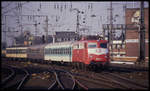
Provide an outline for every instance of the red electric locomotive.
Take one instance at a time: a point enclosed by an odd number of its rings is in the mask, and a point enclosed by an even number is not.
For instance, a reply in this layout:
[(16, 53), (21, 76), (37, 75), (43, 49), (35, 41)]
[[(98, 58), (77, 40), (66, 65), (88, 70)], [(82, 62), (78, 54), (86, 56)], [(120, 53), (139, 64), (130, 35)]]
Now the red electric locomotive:
[(76, 42), (73, 44), (72, 57), (72, 61), (73, 63), (77, 63), (79, 65), (83, 63), (91, 67), (103, 67), (107, 65), (108, 65), (109, 61), (109, 54), (108, 50), (107, 41), (105, 40), (83, 40)]

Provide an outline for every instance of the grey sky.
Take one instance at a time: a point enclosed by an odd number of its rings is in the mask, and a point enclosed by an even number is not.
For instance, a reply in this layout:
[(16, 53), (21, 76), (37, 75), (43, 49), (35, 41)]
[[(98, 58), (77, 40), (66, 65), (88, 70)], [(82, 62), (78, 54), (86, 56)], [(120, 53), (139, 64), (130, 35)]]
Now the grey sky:
[[(34, 2), (30, 1), (31, 2), (26, 2), (22, 1), (22, 15), (47, 15), (49, 20), (48, 21), (49, 24), (52, 24), (48, 26), (49, 33), (47, 34), (53, 34), (54, 31), (75, 31), (76, 29), (76, 11), (74, 11), (70, 12), (70, 8), (72, 3), (72, 8), (76, 8), (85, 13), (83, 14), (80, 13), (80, 21), (79, 21), (81, 25), (80, 28), (88, 28), (89, 30), (89, 32), (87, 31), (88, 34), (101, 34), (102, 30), (102, 24), (108, 24), (109, 22), (110, 11), (107, 9), (110, 8), (110, 2), (89, 2), (85, 1), (75, 2), (37, 2), (38, 1)], [(5, 25), (2, 25), (2, 31), (4, 31), (10, 29), (10, 31), (16, 31), (16, 30), (20, 31), (20, 30), (17, 23), (16, 24), (17, 15), (19, 15), (17, 8), (17, 2), (12, 1), (14, 2), (9, 1), (5, 2), (3, 1), (1, 7), (2, 5), (2, 12), (1, 10), (2, 18), (2, 24), (6, 24), (6, 28)], [(21, 22), (23, 26), (23, 31), (29, 30), (33, 35), (35, 32), (35, 27), (34, 25), (36, 20), (39, 24), (40, 23), (37, 27), (38, 27), (38, 35), (43, 35), (45, 34), (44, 30), (45, 24), (45, 17), (38, 17), (32, 18), (34, 17), (22, 17), (22, 21)], [(140, 7), (140, 2), (113, 2), (113, 16), (118, 15), (120, 15), (114, 19), (117, 20), (112, 23), (120, 24), (124, 24), (124, 14), (123, 5), (127, 5), (127, 8), (136, 8)], [(20, 33), (12, 33), (8, 32), (6, 38), (7, 36), (7, 41), (8, 45), (11, 45), (13, 40), (12, 36), (18, 36)], [(14, 15), (13, 17), (8, 16), (6, 22), (5, 21), (4, 15)], [(4, 41), (4, 33), (2, 33), (2, 41)], [(148, 7), (148, 2), (146, 2), (144, 7)], [(96, 15), (96, 17), (91, 17), (91, 15)], [(83, 18), (85, 18), (85, 23), (83, 23)], [(92, 5), (92, 10), (90, 7), (91, 3)], [(56, 16), (58, 20), (56, 23)], [(55, 10), (55, 6), (56, 4), (56, 8)], [(62, 8), (62, 12), (61, 10)]]

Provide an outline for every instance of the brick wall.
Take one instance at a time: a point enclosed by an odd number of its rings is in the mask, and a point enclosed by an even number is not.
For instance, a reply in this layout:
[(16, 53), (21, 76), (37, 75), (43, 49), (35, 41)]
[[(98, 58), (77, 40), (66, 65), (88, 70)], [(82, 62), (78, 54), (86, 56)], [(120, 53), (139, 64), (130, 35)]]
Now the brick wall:
[[(139, 56), (139, 42), (134, 42), (136, 43), (126, 43), (126, 56), (137, 57)], [(149, 39), (149, 34), (148, 36), (149, 32), (149, 9), (147, 8), (144, 9), (144, 14), (145, 26), (146, 30), (144, 31), (146, 31), (145, 33), (145, 37), (148, 41)], [(126, 9), (126, 15), (125, 13), (126, 20), (126, 24), (135, 24), (130, 20), (132, 20), (132, 17), (137, 10), (140, 10), (136, 8), (137, 9)], [(126, 33), (126, 40), (131, 39), (139, 39), (139, 35), (138, 30), (127, 30)], [(146, 42), (145, 47), (145, 56), (148, 57), (149, 57), (148, 53), (149, 55), (149, 51), (148, 48), (149, 50), (149, 46), (148, 42)], [(135, 26), (137, 25), (133, 25)]]

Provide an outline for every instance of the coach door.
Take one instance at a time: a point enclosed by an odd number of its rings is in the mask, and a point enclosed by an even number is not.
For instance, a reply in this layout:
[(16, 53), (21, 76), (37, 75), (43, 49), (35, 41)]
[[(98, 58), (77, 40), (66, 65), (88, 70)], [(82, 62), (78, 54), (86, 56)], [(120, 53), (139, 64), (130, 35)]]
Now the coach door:
[(84, 58), (84, 50), (85, 52), (84, 48), (84, 44), (82, 43), (76, 43), (78, 44), (74, 44), (73, 49), (73, 61), (78, 61), (82, 62)]

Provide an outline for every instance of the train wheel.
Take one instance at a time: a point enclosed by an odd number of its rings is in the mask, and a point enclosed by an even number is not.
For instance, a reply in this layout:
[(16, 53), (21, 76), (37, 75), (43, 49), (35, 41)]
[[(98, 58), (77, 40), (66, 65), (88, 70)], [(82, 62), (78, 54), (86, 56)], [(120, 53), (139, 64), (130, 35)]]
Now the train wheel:
[(78, 64), (78, 69), (80, 69), (80, 63), (76, 63)]
[(85, 68), (85, 67), (84, 63), (81, 63), (81, 69), (84, 70)]
[(78, 69), (78, 63), (76, 61), (75, 66), (75, 68)]
[(78, 63), (76, 61), (75, 66), (75, 68), (78, 69)]
[(75, 69), (75, 63), (73, 61), (72, 66), (72, 68)]

